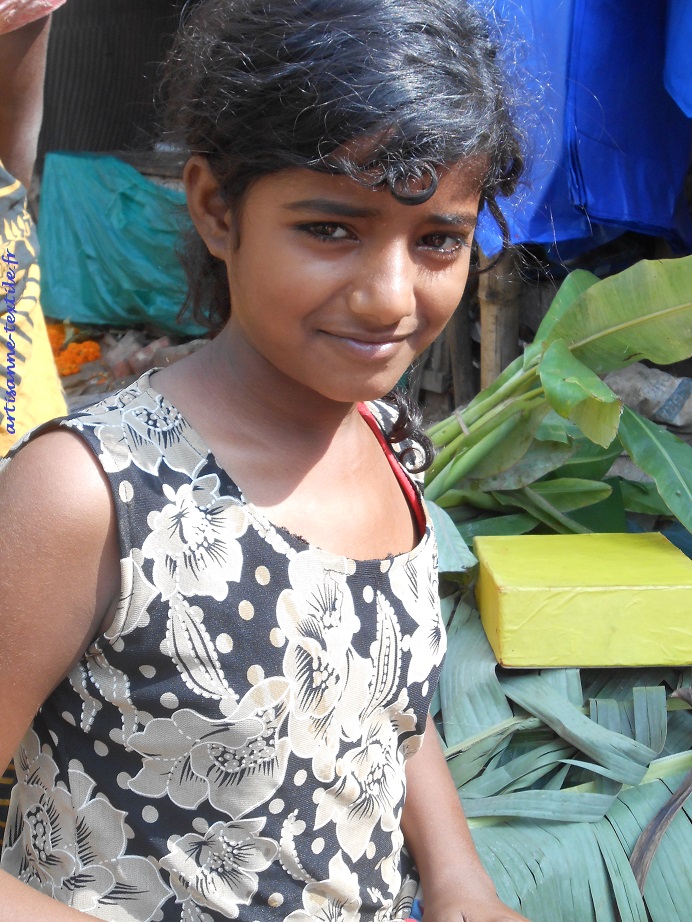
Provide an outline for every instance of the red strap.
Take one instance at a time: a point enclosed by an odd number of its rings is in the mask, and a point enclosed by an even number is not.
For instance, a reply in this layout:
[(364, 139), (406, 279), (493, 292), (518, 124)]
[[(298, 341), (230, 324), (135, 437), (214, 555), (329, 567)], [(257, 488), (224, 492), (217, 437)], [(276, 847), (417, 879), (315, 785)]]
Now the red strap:
[(373, 414), (365, 404), (358, 402), (357, 409), (377, 438), (415, 517), (420, 539), (426, 532), (426, 519), (421, 498), (413, 483), (402, 467), (400, 462), (386, 438)]

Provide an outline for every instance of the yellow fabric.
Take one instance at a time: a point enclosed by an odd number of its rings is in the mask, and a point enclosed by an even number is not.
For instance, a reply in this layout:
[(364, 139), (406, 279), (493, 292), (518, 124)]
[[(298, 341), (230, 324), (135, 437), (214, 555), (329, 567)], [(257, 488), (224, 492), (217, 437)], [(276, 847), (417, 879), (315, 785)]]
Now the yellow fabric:
[[(6, 454), (12, 444), (29, 430), (51, 418), (66, 414), (67, 407), (50, 346), (40, 300), (40, 277), (36, 229), (26, 207), (26, 194), (23, 186), (6, 172), (0, 164), (0, 457)], [(11, 763), (0, 778), (0, 846), (4, 830), (11, 788), (15, 780), (14, 768)]]
[(28, 431), (46, 420), (66, 414), (67, 407), (50, 346), (40, 300), (40, 273), (38, 263), (38, 242), (35, 227), (26, 207), (26, 195), (23, 186), (6, 172), (0, 163), (0, 287), (0, 395), (0, 457), (6, 454), (12, 444)]

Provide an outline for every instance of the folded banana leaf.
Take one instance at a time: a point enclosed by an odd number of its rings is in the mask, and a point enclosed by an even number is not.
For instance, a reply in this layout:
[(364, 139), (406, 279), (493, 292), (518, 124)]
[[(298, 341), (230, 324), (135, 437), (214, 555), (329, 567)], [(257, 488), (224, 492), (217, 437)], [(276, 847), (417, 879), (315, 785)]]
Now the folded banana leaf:
[(438, 730), (480, 855), (502, 899), (533, 922), (689, 922), (692, 917), (692, 864), (685, 858), (692, 853), (692, 679), (691, 668), (504, 670), (498, 666), (468, 591), (443, 601), (448, 624), (449, 648), (434, 709)]

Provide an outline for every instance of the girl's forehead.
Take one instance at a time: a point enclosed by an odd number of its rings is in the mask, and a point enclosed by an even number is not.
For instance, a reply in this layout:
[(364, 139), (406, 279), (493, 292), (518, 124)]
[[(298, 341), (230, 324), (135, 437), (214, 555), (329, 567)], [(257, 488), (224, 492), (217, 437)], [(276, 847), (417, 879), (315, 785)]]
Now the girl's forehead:
[[(323, 199), (338, 198), (376, 207), (376, 204), (389, 200), (408, 209), (420, 207), (427, 203), (413, 204), (396, 199), (385, 184), (373, 187), (367, 174), (356, 178), (337, 172), (327, 172), (311, 168), (291, 167), (264, 176), (253, 185), (263, 196), (283, 202), (293, 200), (296, 205), (317, 203)], [(427, 202), (436, 203), (443, 199), (463, 201), (479, 197), (487, 166), (484, 158), (476, 157), (436, 167), (436, 189)], [(408, 189), (416, 191), (415, 181)]]

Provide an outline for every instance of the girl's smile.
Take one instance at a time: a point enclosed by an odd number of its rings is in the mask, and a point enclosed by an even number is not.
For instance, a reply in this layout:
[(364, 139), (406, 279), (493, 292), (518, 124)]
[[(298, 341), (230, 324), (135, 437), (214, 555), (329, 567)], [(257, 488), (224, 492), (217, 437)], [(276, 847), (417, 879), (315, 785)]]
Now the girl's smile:
[[(263, 177), (250, 187), (235, 215), (212, 196), (203, 197), (212, 233), (203, 234), (211, 251), (226, 263), (232, 314), (222, 333), (232, 360), (252, 363), (244, 368), (258, 388), (264, 385), (289, 387), (295, 397), (297, 388), (331, 401), (351, 403), (383, 396), (395, 385), (414, 359), (438, 336), (459, 303), (468, 275), (470, 248), (477, 214), (482, 163), (463, 162), (441, 170), (437, 192), (425, 203), (410, 205), (395, 199), (388, 190), (373, 191), (350, 178), (303, 169), (287, 169)], [(194, 198), (196, 184), (213, 181), (202, 158), (193, 158), (195, 165), (188, 169), (189, 194)]]

